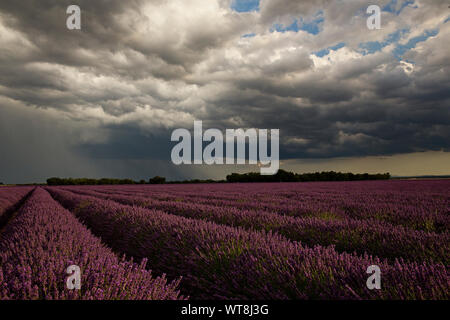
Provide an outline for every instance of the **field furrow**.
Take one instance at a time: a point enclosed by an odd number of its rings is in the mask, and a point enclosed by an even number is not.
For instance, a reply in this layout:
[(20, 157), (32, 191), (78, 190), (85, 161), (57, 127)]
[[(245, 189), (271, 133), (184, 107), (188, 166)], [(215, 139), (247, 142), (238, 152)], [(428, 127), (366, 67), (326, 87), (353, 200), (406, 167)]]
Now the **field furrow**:
[(32, 187), (13, 187), (9, 188), (1, 188), (0, 191), (0, 238), (3, 229), (8, 223), (16, 211), (20, 208), (23, 203), (31, 193), (33, 189)]

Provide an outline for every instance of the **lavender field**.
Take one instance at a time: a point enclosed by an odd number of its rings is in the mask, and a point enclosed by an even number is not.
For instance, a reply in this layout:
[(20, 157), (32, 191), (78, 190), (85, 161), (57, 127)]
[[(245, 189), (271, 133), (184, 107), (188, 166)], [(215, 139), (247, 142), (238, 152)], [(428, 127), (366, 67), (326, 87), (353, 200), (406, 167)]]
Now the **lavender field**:
[[(285, 183), (92, 186), (24, 187), (0, 187), (0, 299), (135, 299), (139, 300), (220, 299), (278, 300), (283, 299), (449, 299), (450, 193), (450, 180), (395, 180), (389, 181)], [(66, 287), (66, 267), (77, 264), (81, 270), (81, 290), (71, 290)], [(381, 289), (369, 289), (366, 282), (370, 274), (365, 272), (370, 265), (380, 266), (381, 274)]]

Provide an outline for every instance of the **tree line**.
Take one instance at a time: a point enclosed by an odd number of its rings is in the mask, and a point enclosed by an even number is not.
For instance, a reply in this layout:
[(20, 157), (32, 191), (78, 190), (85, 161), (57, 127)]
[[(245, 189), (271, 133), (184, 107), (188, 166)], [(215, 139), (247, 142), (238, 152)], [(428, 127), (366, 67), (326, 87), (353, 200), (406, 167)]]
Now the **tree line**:
[(61, 178), (55, 177), (47, 179), (47, 185), (113, 185), (136, 184), (173, 184), (196, 183), (223, 183), (227, 182), (231, 183), (240, 182), (298, 182), (321, 181), (350, 181), (373, 180), (386, 180), (391, 178), (390, 173), (376, 174), (370, 174), (366, 173), (358, 174), (329, 171), (299, 174), (280, 169), (275, 175), (262, 175), (257, 172), (253, 172), (241, 174), (235, 173), (226, 176), (226, 180), (214, 180), (210, 179), (204, 180), (197, 179), (178, 181), (166, 181), (165, 177), (158, 176), (145, 180), (135, 181), (131, 179), (124, 179), (104, 178), (100, 179), (84, 178)]
[(299, 182), (322, 181), (350, 181), (373, 180), (385, 180), (390, 179), (390, 173), (376, 174), (372, 174), (364, 173), (360, 174), (348, 173), (344, 173), (332, 171), (326, 171), (300, 174), (287, 171), (281, 169), (274, 175), (262, 175), (257, 172), (243, 173), (245, 174), (232, 173), (226, 177), (227, 182)]
[(155, 176), (147, 181), (143, 180), (137, 181), (130, 179), (126, 179), (104, 178), (99, 179), (85, 178), (64, 178), (54, 177), (47, 179), (47, 185), (113, 185), (136, 184), (163, 184), (166, 182), (164, 177)]

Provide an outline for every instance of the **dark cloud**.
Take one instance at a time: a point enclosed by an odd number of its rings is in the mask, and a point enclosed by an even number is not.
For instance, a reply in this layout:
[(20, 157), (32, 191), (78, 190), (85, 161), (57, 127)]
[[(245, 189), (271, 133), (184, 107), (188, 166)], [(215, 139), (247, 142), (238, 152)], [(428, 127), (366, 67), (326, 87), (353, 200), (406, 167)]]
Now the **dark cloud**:
[[(1, 175), (19, 180), (40, 179), (50, 175), (134, 176), (162, 172), (170, 177), (187, 177), (186, 169), (202, 176), (201, 169), (170, 166), (170, 132), (179, 127), (191, 128), (194, 119), (204, 120), (204, 127), (231, 128), (280, 128), (281, 155), (284, 159), (309, 158), (358, 157), (450, 149), (450, 49), (446, 46), (450, 33), (444, 1), (416, 1), (417, 9), (397, 1), (399, 13), (383, 11), (383, 29), (369, 32), (365, 25), (367, 1), (260, 1), (260, 12), (240, 13), (231, 10), (229, 0), (153, 1), (102, 1), (29, 0), (0, 2), (0, 71), (1, 149), (10, 150), (1, 157)], [(271, 27), (276, 23), (288, 24), (299, 18), (312, 22), (318, 13), (323, 17), (320, 34), (314, 35), (304, 32), (276, 32)], [(66, 7), (75, 3), (82, 8), (82, 31), (71, 31), (66, 28)], [(379, 51), (363, 55), (360, 45), (375, 42), (384, 43)], [(409, 47), (407, 43), (430, 30), (438, 32)], [(346, 44), (341, 48), (329, 50), (322, 58), (313, 53), (335, 46), (340, 43)], [(391, 34), (404, 29), (398, 42), (390, 42)], [(401, 44), (406, 50), (402, 57), (396, 53), (395, 46)], [(382, 7), (391, 1), (380, 1)]]

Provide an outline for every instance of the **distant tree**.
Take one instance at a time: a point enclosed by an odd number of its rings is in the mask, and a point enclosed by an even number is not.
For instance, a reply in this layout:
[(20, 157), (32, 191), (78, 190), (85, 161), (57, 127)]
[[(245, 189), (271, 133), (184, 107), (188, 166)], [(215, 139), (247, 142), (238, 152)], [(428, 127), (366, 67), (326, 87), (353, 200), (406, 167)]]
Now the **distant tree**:
[(122, 179), (119, 184), (135, 184), (135, 182), (131, 179)]
[(297, 180), (294, 173), (279, 169), (275, 176), (276, 181), (285, 182), (293, 182), (297, 181)]
[(390, 179), (390, 173), (380, 174), (371, 174), (365, 173), (361, 174), (345, 173), (330, 171), (298, 174), (280, 169), (275, 175), (261, 175), (257, 172), (243, 173), (245, 174), (232, 173), (226, 177), (227, 182), (297, 182), (320, 181), (346, 181), (369, 180), (383, 180)]
[(164, 184), (166, 182), (166, 178), (164, 177), (156, 176), (154, 177), (149, 179), (149, 183), (152, 184)]
[(108, 185), (129, 184), (133, 184), (137, 183), (130, 179), (122, 179), (104, 178), (100, 179), (82, 178), (63, 178), (53, 177), (48, 179), (47, 180), (47, 185)]
[(60, 185), (62, 181), (61, 179), (56, 177), (52, 177), (52, 178), (47, 179), (47, 185)]
[(146, 184), (146, 181), (143, 179), (142, 178), (139, 182), (139, 184)]

